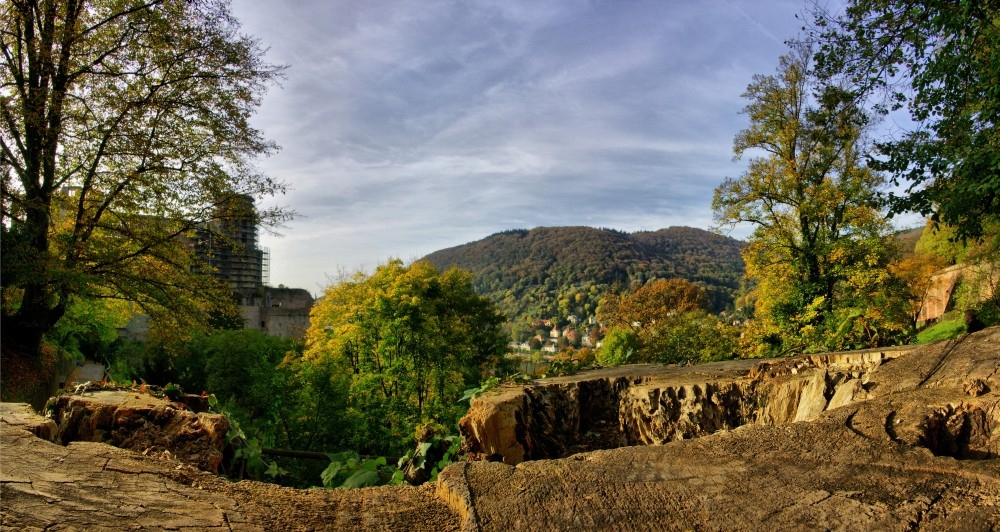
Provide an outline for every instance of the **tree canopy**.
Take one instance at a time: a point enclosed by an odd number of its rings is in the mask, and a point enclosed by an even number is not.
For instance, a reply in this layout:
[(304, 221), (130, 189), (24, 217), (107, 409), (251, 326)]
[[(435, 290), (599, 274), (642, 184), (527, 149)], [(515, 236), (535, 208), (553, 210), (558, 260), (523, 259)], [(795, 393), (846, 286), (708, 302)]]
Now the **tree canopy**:
[(397, 452), (410, 437), (416, 424), (432, 419), (447, 424), (456, 423), (462, 409), (458, 402), (463, 390), (476, 385), (503, 364), (508, 340), (502, 332), (503, 317), (490, 302), (474, 293), (469, 273), (454, 268), (441, 274), (430, 262), (421, 261), (408, 265), (393, 259), (370, 274), (359, 273), (329, 287), (313, 307), (304, 360), (310, 363), (332, 362), (351, 378), (350, 391), (351, 409), (364, 414), (367, 440), (381, 452)]
[[(749, 278), (756, 283), (755, 325), (749, 337), (776, 351), (807, 348), (811, 331), (824, 330), (833, 337), (813, 349), (850, 347), (854, 341), (878, 344), (889, 341), (889, 332), (870, 323), (882, 320), (872, 294), (882, 293), (892, 282), (882, 275), (891, 256), (887, 223), (880, 209), (878, 193), (884, 179), (866, 166), (864, 135), (869, 119), (847, 90), (821, 81), (810, 73), (811, 49), (806, 45), (794, 45), (790, 54), (782, 57), (776, 75), (756, 75), (745, 94), (750, 125), (735, 137), (734, 148), (737, 158), (748, 152), (764, 154), (750, 158), (746, 172), (739, 178), (728, 178), (716, 189), (713, 204), (717, 221), (722, 224), (751, 223), (755, 229), (743, 254)], [(857, 325), (864, 331), (864, 341), (846, 333)]]
[(620, 294), (610, 294), (604, 297), (598, 310), (598, 319), (609, 328), (631, 329), (635, 332), (653, 330), (658, 322), (662, 322), (671, 316), (697, 310), (707, 310), (708, 302), (703, 289), (683, 279), (675, 278), (654, 280), (636, 289)]
[(821, 45), (816, 57), (819, 74), (850, 87), (860, 101), (871, 101), (875, 110), (883, 115), (905, 109), (914, 125), (878, 143), (870, 167), (888, 172), (895, 184), (906, 184), (908, 193), (890, 198), (893, 211), (903, 212), (912, 210), (954, 227), (958, 238), (981, 237), (984, 233), (983, 222), (1000, 217), (1000, 23), (1000, 3), (995, 0), (851, 0), (842, 16), (818, 11), (813, 36)]
[[(241, 34), (225, 0), (13, 0), (0, 6), (0, 49), (3, 65), (0, 69), (0, 163), (4, 339), (35, 351), (42, 335), (61, 318), (74, 295), (130, 299), (151, 315), (202, 317), (212, 305), (205, 301), (228, 296), (207, 278), (189, 275), (195, 262), (186, 239), (200, 223), (233, 213), (223, 207), (242, 195), (257, 197), (282, 192), (281, 184), (253, 169), (252, 159), (277, 148), (248, 123), (265, 89), (282, 70), (263, 61), (263, 50), (253, 38)], [(281, 219), (281, 211), (234, 213), (256, 221)]]

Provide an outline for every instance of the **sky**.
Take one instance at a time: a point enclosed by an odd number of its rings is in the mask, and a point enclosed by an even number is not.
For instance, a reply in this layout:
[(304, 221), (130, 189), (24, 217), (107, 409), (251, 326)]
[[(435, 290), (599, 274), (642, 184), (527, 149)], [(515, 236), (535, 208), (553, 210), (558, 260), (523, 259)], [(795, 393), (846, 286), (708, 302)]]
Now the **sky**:
[(287, 65), (284, 81), (265, 96), (253, 124), (283, 149), (256, 163), (261, 170), (288, 183), (289, 193), (263, 201), (260, 206), (284, 205), (298, 214), (274, 235), (262, 231), (260, 244), (270, 249), (270, 283), (304, 288), (316, 295), (343, 273), (371, 269), (393, 257), (408, 261), (508, 229), (581, 225), (637, 231), (680, 225), (710, 229), (712, 191), (727, 177), (739, 177), (746, 161), (733, 161), (732, 138), (747, 125), (741, 95), (754, 74), (773, 74), (789, 39), (798, 35), (807, 0), (233, 0), (233, 11), (246, 33), (259, 38), (270, 63)]

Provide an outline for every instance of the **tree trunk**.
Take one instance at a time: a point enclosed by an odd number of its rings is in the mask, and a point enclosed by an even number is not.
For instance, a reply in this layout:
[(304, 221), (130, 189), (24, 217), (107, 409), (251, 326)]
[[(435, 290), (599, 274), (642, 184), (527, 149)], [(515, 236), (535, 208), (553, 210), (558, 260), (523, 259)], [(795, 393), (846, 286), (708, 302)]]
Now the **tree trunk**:
[(13, 237), (22, 239), (21, 246), (22, 255), (17, 259), (23, 262), (20, 268), (20, 284), (24, 290), (20, 306), (12, 316), (5, 317), (3, 325), (4, 340), (31, 356), (36, 356), (43, 336), (65, 313), (66, 301), (53, 284), (49, 263), (48, 202), (45, 207), (37, 207), (28, 212), (20, 235)]

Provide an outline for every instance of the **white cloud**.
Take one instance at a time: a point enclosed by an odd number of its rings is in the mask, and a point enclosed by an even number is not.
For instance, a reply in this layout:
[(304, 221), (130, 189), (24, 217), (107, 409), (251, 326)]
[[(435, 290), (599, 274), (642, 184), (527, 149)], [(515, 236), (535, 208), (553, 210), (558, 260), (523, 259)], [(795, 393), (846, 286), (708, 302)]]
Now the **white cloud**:
[(739, 174), (741, 166), (731, 163), (731, 137), (745, 125), (740, 96), (753, 73), (772, 73), (784, 40), (797, 30), (800, 1), (717, 0), (693, 3), (652, 0), (536, 2), (532, 0), (458, 1), (308, 1), (234, 0), (234, 12), (270, 50), (269, 60), (290, 65), (284, 86), (268, 95), (255, 123), (284, 148), (279, 154), (260, 162), (260, 168), (292, 185), (291, 194), (268, 202), (288, 205), (302, 214), (279, 239), (263, 238), (272, 249), (271, 282), (314, 288), (340, 269), (371, 267), (389, 257), (416, 258), (437, 249), (473, 241), (505, 228), (545, 225), (587, 225), (650, 230), (670, 225), (709, 226), (712, 189), (725, 177)]

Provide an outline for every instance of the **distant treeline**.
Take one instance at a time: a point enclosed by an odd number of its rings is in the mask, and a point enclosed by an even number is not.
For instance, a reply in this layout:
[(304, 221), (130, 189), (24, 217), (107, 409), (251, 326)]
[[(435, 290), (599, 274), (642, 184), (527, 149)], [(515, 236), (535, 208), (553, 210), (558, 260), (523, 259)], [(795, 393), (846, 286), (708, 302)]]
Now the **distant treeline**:
[(744, 272), (740, 241), (699, 229), (684, 227), (629, 233), (612, 229), (584, 227), (541, 227), (529, 230), (513, 229), (496, 233), (479, 241), (435, 252), (424, 258), (441, 269), (457, 267), (472, 271), (477, 291), (493, 300), (511, 320), (542, 318), (563, 318), (574, 315), (582, 319), (594, 315), (601, 296), (611, 290), (621, 290), (641, 285), (652, 279), (680, 277), (702, 285), (710, 298), (712, 309), (717, 312), (732, 306)]

